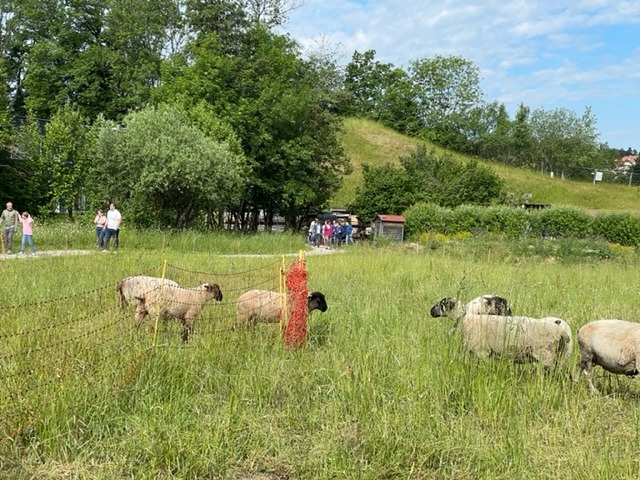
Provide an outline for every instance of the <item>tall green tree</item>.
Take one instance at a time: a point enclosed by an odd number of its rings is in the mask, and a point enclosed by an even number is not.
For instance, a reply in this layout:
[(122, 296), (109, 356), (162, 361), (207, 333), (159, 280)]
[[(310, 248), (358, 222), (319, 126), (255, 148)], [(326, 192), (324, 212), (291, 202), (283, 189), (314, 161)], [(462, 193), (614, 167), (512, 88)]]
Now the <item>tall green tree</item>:
[(89, 198), (96, 205), (105, 205), (110, 201), (116, 202), (126, 216), (127, 220), (138, 225), (176, 228), (180, 229), (191, 226), (206, 213), (222, 209), (232, 200), (241, 194), (246, 175), (246, 165), (242, 156), (232, 152), (227, 143), (216, 141), (195, 125), (193, 119), (182, 109), (173, 105), (163, 105), (156, 108), (150, 108), (128, 114), (120, 126), (108, 121), (99, 122), (96, 146), (96, 162), (92, 165), (88, 187)]
[(275, 213), (285, 214), (289, 226), (296, 226), (298, 219), (308, 211), (321, 208), (340, 183), (341, 175), (350, 171), (350, 164), (343, 151), (338, 138), (340, 120), (329, 112), (323, 104), (326, 95), (315, 86), (316, 72), (300, 58), (297, 45), (285, 36), (276, 35), (259, 25), (245, 32), (241, 51), (233, 56), (227, 55), (221, 39), (214, 33), (189, 45), (186, 56), (176, 56), (165, 66), (162, 85), (155, 91), (157, 99), (180, 97), (190, 100), (193, 105), (203, 99), (213, 108), (218, 118), (230, 124), (240, 139), (244, 153), (251, 167), (246, 188), (240, 201), (233, 212), (240, 228), (256, 229), (259, 214), (263, 211), (269, 224)]
[(81, 198), (86, 182), (86, 177), (93, 150), (93, 139), (92, 131), (87, 125), (86, 119), (80, 115), (78, 111), (69, 106), (65, 106), (58, 111), (46, 126), (46, 132), (42, 140), (42, 148), (41, 153), (38, 157), (38, 172), (52, 201), (49, 207), (51, 212), (60, 205), (65, 209), (71, 218), (74, 211), (81, 207)]
[(480, 104), (482, 100), (479, 70), (471, 61), (458, 56), (442, 56), (438, 55), (432, 58), (425, 58), (416, 60), (411, 63), (409, 71), (414, 84), (419, 117), (428, 133), (429, 138), (445, 146), (457, 147), (461, 138), (461, 131), (469, 120), (472, 109)]
[(531, 116), (531, 131), (536, 143), (536, 152), (540, 162), (541, 171), (549, 171), (561, 176), (568, 176), (590, 178), (592, 160), (597, 157), (598, 145), (597, 141), (596, 120), (590, 109), (586, 108), (582, 116), (578, 117), (573, 111), (567, 109), (560, 108), (550, 111), (539, 109), (535, 110)]

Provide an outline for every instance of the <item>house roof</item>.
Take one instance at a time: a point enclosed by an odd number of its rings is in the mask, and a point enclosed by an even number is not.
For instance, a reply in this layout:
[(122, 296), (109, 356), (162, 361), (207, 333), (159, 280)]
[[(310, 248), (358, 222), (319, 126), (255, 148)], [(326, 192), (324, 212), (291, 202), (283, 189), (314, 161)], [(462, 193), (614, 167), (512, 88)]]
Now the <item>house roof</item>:
[(380, 214), (376, 216), (376, 219), (379, 219), (384, 222), (397, 223), (405, 223), (406, 220), (405, 220), (404, 216), (400, 215)]

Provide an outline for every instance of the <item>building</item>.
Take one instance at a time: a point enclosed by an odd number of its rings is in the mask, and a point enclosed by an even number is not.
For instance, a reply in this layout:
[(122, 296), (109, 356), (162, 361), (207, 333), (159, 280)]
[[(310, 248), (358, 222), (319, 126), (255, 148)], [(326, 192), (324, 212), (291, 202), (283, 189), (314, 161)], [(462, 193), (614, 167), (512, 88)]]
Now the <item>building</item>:
[(392, 215), (378, 214), (374, 220), (374, 239), (379, 238), (402, 242), (404, 235), (404, 230), (405, 218), (400, 215)]

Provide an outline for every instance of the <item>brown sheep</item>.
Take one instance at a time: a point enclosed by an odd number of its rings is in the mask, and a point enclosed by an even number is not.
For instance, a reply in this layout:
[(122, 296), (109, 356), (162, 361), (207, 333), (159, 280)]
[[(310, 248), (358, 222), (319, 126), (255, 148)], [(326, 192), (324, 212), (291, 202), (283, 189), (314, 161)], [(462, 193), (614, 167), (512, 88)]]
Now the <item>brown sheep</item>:
[(204, 283), (198, 287), (192, 288), (182, 288), (174, 286), (166, 286), (162, 289), (151, 290), (137, 297), (138, 304), (135, 315), (135, 323), (137, 327), (148, 314), (152, 319), (165, 318), (163, 319), (174, 318), (180, 319), (183, 327), (182, 340), (187, 341), (194, 322), (201, 312), (206, 302), (211, 299), (221, 302), (223, 297), (219, 285)]

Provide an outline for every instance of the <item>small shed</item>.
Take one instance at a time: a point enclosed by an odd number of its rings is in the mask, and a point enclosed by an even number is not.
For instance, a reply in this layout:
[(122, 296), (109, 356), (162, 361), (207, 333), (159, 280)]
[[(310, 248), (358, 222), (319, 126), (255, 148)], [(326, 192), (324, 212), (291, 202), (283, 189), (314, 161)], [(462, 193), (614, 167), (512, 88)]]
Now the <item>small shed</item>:
[(391, 240), (402, 242), (404, 235), (404, 230), (405, 218), (401, 215), (394, 215), (378, 214), (374, 220), (374, 239), (379, 237)]

